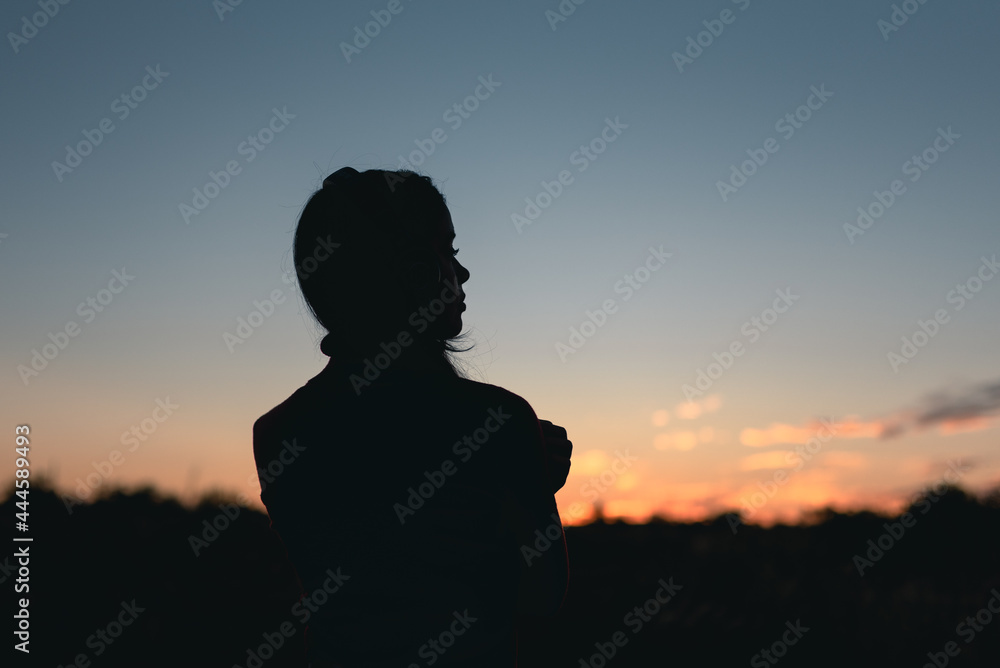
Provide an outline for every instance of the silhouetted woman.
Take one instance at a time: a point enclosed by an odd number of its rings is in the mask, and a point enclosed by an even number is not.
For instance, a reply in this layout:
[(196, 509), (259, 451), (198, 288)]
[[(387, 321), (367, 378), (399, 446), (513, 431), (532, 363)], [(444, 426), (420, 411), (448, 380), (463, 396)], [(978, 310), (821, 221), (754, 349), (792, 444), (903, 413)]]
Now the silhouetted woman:
[(563, 601), (568, 577), (566, 546), (553, 495), (566, 481), (571, 446), (563, 429), (538, 419), (526, 400), (502, 388), (465, 379), (451, 366), (452, 340), (461, 333), (468, 272), (455, 257), (453, 224), (444, 198), (428, 178), (414, 173), (343, 168), (326, 179), (304, 208), (294, 238), (294, 262), (302, 294), (327, 334), (320, 348), (331, 359), (324, 370), (254, 424), (254, 453), (258, 469), (282, 472), (262, 483), (261, 497), (302, 581), (305, 595), (294, 616), (305, 625), (311, 666), (515, 666), (515, 628), (518, 617), (554, 615)]

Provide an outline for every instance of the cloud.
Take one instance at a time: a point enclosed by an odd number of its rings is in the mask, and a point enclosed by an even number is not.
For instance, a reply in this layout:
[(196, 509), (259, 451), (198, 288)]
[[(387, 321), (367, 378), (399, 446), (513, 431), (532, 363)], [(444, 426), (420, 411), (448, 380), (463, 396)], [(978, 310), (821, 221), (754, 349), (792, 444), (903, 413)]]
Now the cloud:
[(680, 431), (676, 432), (658, 434), (654, 439), (654, 447), (659, 450), (666, 450), (671, 449), (685, 451), (693, 449), (698, 443), (698, 435), (692, 431)]
[(714, 428), (709, 426), (705, 426), (695, 431), (688, 430), (666, 433), (662, 433), (655, 436), (653, 444), (656, 449), (661, 450), (672, 450), (686, 451), (694, 449), (697, 445), (702, 444), (710, 443), (716, 438), (716, 432)]
[(991, 418), (980, 416), (959, 421), (953, 420), (942, 422), (939, 426), (939, 431), (944, 435), (984, 430), (990, 427), (992, 422)]
[[(901, 410), (884, 417), (865, 421), (851, 415), (838, 423), (829, 422), (835, 438), (868, 438), (888, 439), (936, 427), (941, 435), (949, 435), (992, 428), (1000, 421), (1000, 381), (974, 387), (955, 393), (936, 393), (926, 398), (918, 408)], [(804, 445), (812, 438), (826, 434), (822, 430), (824, 421), (813, 420), (800, 425), (773, 423), (764, 429), (746, 428), (740, 432), (740, 442), (749, 447), (764, 447), (782, 444)]]
[(721, 395), (715, 394), (706, 397), (701, 401), (692, 400), (678, 404), (675, 408), (675, 413), (679, 419), (690, 420), (696, 419), (703, 414), (711, 413), (717, 411), (722, 405)]
[(743, 457), (740, 462), (740, 469), (743, 471), (751, 471), (765, 469), (779, 469), (788, 467), (788, 451), (780, 450), (759, 453)]
[(885, 439), (894, 438), (910, 432), (921, 431), (936, 427), (943, 436), (966, 432), (983, 430), (994, 426), (1000, 413), (1000, 381), (971, 387), (957, 392), (938, 392), (930, 395), (916, 408), (903, 410), (882, 420), (884, 426), (881, 437)]
[(801, 426), (782, 423), (773, 423), (765, 429), (745, 428), (740, 432), (740, 443), (750, 447), (765, 447), (782, 444), (804, 445), (813, 439), (828, 440), (831, 434), (835, 437), (844, 438), (876, 438), (880, 433), (880, 426), (876, 423), (861, 422), (852, 417), (839, 422), (832, 420), (814, 420)]
[(914, 417), (914, 423), (919, 429), (937, 425), (943, 428), (953, 428), (967, 422), (976, 425), (988, 424), (1000, 414), (1000, 381), (978, 386), (957, 394), (939, 393), (928, 397), (923, 408)]

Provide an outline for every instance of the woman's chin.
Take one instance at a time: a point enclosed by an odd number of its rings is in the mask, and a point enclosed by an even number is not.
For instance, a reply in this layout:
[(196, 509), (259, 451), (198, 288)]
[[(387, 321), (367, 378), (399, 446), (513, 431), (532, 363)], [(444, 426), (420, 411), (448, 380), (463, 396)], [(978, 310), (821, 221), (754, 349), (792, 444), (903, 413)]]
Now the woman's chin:
[(463, 323), (461, 314), (457, 314), (449, 320), (449, 325), (447, 329), (446, 337), (449, 338), (455, 337), (462, 333)]

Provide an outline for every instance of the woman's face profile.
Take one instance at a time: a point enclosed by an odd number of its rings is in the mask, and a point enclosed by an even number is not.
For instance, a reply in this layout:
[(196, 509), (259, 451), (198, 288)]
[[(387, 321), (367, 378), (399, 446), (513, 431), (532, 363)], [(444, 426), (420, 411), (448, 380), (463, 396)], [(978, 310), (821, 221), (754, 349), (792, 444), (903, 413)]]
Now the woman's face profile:
[[(435, 334), (440, 338), (450, 338), (462, 333), (462, 313), (465, 309), (465, 293), (461, 286), (469, 279), (470, 273), (456, 257), (457, 249), (453, 246), (456, 235), (450, 213), (447, 209), (432, 243), (434, 252), (438, 255), (441, 269), (441, 283), (442, 293), (437, 294), (445, 301), (445, 311), (434, 321)], [(458, 296), (453, 290), (458, 285)]]

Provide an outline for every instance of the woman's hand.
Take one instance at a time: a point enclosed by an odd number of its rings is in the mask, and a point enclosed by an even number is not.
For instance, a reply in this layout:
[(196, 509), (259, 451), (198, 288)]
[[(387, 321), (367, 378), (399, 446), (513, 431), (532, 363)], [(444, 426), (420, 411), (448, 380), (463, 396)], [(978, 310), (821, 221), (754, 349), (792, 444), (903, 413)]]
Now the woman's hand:
[(567, 437), (567, 431), (563, 427), (556, 425), (549, 421), (539, 419), (548, 455), (548, 463), (553, 494), (564, 486), (571, 466), (570, 458), (572, 451), (572, 444)]

